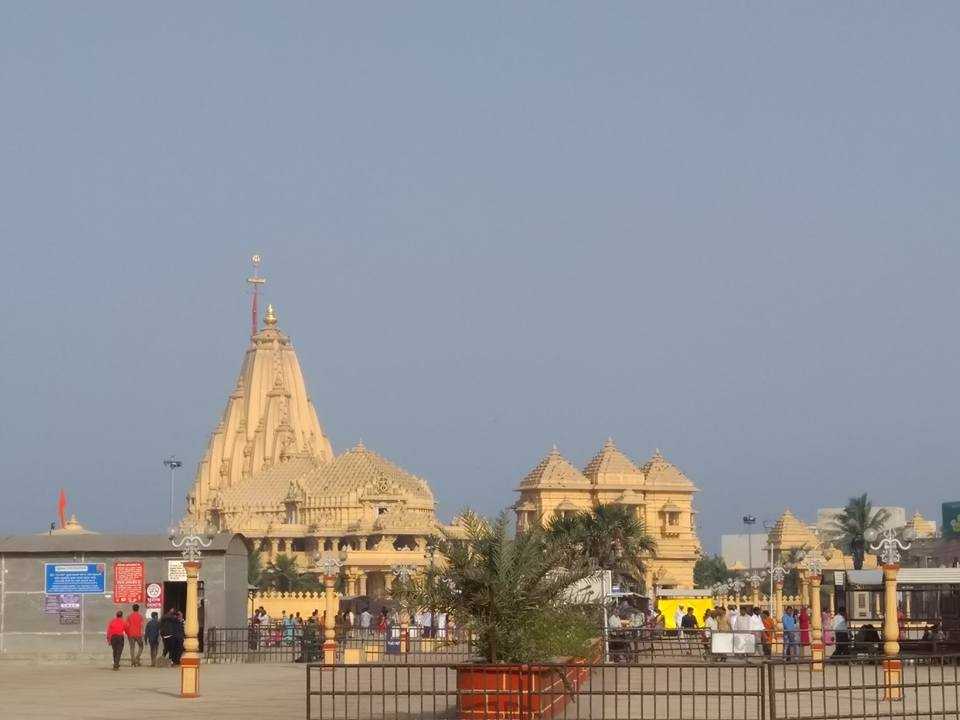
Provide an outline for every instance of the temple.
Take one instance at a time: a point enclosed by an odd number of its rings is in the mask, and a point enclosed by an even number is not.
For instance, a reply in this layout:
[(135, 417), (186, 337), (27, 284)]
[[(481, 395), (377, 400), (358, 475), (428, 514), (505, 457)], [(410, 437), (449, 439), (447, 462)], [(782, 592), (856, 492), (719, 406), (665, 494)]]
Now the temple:
[(519, 531), (535, 522), (546, 523), (555, 515), (587, 510), (599, 504), (614, 503), (629, 506), (658, 544), (655, 556), (646, 560), (645, 588), (648, 592), (654, 589), (692, 588), (694, 566), (700, 554), (700, 543), (696, 533), (693, 497), (698, 488), (657, 450), (649, 461), (639, 466), (617, 448), (612, 439), (608, 440), (581, 472), (562, 456), (556, 447), (522, 480), (518, 488), (520, 497), (513, 507)]
[(324, 551), (338, 551), (344, 559), (348, 595), (382, 596), (391, 588), (394, 565), (425, 566), (430, 538), (456, 535), (457, 527), (441, 525), (436, 516), (433, 495), (427, 483), (360, 444), (336, 456), (308, 393), (297, 355), (288, 336), (279, 329), (275, 310), (269, 305), (261, 327), (252, 335), (237, 380), (198, 466), (195, 482), (187, 498), (187, 520), (216, 530), (242, 533), (267, 563), (283, 553), (296, 559), (304, 570), (314, 567), (314, 554)]

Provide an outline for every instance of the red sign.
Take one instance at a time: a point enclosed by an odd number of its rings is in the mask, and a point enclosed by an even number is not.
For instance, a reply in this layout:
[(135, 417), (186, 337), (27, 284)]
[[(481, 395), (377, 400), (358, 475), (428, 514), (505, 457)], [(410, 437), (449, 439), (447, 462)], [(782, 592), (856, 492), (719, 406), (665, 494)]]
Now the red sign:
[(163, 588), (161, 584), (154, 582), (147, 584), (145, 593), (146, 597), (145, 605), (148, 611), (157, 610), (162, 614), (163, 600)]
[(144, 581), (145, 575), (143, 562), (114, 562), (114, 587), (113, 600), (115, 604), (143, 603), (144, 598)]

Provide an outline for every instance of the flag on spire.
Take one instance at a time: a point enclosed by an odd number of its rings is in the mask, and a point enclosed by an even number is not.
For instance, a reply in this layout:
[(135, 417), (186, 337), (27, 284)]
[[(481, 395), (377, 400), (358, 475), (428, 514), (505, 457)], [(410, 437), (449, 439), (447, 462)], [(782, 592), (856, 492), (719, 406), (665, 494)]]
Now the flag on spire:
[(60, 529), (64, 528), (66, 523), (65, 518), (65, 512), (67, 504), (65, 492), (62, 488), (60, 490), (58, 504), (58, 510)]

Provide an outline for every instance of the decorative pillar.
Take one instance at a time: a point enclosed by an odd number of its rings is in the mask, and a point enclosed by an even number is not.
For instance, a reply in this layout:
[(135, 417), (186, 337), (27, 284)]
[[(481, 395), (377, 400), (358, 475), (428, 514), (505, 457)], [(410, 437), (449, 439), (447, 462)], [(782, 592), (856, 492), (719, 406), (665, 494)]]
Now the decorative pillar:
[(883, 626), (884, 650), (885, 659), (883, 663), (884, 669), (885, 693), (884, 699), (891, 700), (903, 700), (902, 679), (902, 661), (896, 658), (900, 651), (899, 639), (899, 627), (897, 615), (897, 578), (899, 565), (885, 565), (883, 567), (884, 589), (884, 622)]
[(199, 670), (200, 660), (198, 634), (199, 630), (198, 611), (198, 580), (200, 565), (199, 560), (190, 560), (183, 563), (187, 575), (184, 653), (181, 658), (181, 697), (188, 698), (199, 697)]
[(812, 671), (823, 672), (824, 646), (822, 636), (821, 600), (820, 596), (821, 578), (819, 573), (813, 573), (810, 578), (810, 603), (812, 616), (811, 621), (811, 631)]
[(386, 593), (388, 594), (391, 592), (394, 580), (394, 574), (386, 572), (384, 574), (384, 588)]
[(783, 627), (782, 623), (783, 609), (783, 580), (779, 579), (775, 581), (774, 602), (774, 614), (775, 628), (773, 648), (773, 654), (780, 655), (783, 651)]
[(835, 615), (836, 611), (836, 584), (831, 589), (829, 596), (829, 611), (831, 616)]
[(807, 573), (805, 569), (799, 568), (797, 569), (799, 590), (798, 594), (800, 601), (805, 604), (808, 597), (808, 592)]
[(322, 560), (318, 559), (323, 572), (325, 605), (324, 614), (324, 624), (323, 661), (324, 665), (331, 666), (335, 665), (337, 648), (336, 639), (335, 618), (337, 611), (337, 604), (335, 594), (335, 585), (339, 570), (343, 563), (331, 553), (323, 556)]
[(367, 595), (367, 574), (363, 571), (358, 571), (358, 595), (365, 596)]

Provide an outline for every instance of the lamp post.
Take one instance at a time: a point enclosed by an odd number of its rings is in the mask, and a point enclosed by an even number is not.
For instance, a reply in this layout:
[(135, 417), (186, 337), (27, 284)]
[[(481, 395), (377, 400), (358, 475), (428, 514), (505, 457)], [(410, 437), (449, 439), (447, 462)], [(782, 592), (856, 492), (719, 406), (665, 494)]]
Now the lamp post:
[(882, 564), (884, 585), (884, 619), (883, 630), (885, 658), (883, 662), (885, 685), (885, 700), (900, 700), (904, 697), (901, 685), (902, 675), (902, 662), (896, 658), (900, 650), (898, 639), (899, 635), (899, 627), (897, 615), (897, 578), (901, 556), (899, 551), (909, 549), (910, 544), (902, 542), (896, 535), (893, 529), (889, 529), (879, 535), (874, 531), (868, 531), (865, 538), (870, 544), (871, 549), (878, 553)]
[(735, 578), (730, 582), (730, 586), (734, 593), (735, 602), (739, 609), (740, 601), (740, 595), (743, 588), (745, 584), (740, 578)]
[(175, 484), (175, 471), (182, 467), (183, 463), (171, 454), (168, 458), (163, 460), (163, 465), (167, 467), (170, 471), (170, 490), (168, 527), (174, 527), (174, 506)]
[[(401, 605), (399, 614), (401, 637), (401, 653), (409, 652), (409, 616), (406, 606), (406, 600)], [(402, 564), (392, 566), (392, 571), (401, 585), (401, 597), (403, 597), (403, 591), (406, 590), (406, 585), (414, 571), (414, 567), (410, 565)]]
[(759, 587), (763, 578), (761, 574), (754, 572), (748, 577), (752, 590), (752, 603), (754, 607), (759, 607)]
[(318, 551), (313, 558), (323, 574), (325, 606), (324, 613), (323, 665), (333, 666), (336, 662), (336, 637), (335, 618), (337, 609), (335, 594), (335, 583), (340, 569), (344, 563), (344, 559), (329, 551), (321, 556)]
[(187, 577), (184, 653), (181, 659), (181, 697), (194, 698), (199, 696), (199, 674), (200, 660), (198, 634), (199, 630), (198, 613), (198, 581), (200, 565), (201, 549), (209, 547), (212, 543), (212, 538), (203, 536), (197, 529), (187, 530), (178, 536), (176, 528), (171, 527), (169, 539), (173, 547), (182, 550), (182, 554), (185, 559), (183, 563)]
[(435, 556), (440, 544), (435, 537), (431, 536), (427, 541), (426, 549), (429, 560), (428, 580), (431, 603), (430, 610), (431, 619), (430, 624), (430, 635), (431, 639), (435, 639), (437, 634), (436, 609), (434, 596), (435, 580)]
[(816, 551), (807, 554), (805, 561), (806, 568), (809, 573), (809, 583), (811, 614), (811, 635), (812, 671), (821, 672), (823, 668), (824, 648), (822, 637), (821, 606), (820, 592), (821, 574), (826, 560)]
[(782, 615), (783, 611), (782, 600), (783, 585), (787, 572), (781, 565), (776, 565), (771, 567), (770, 575), (774, 591), (771, 601), (772, 603), (772, 612), (775, 625), (774, 640), (774, 653), (778, 655), (782, 652)]
[[(752, 533), (748, 530), (747, 534), (748, 548), (748, 572), (753, 572), (752, 555)], [(750, 528), (757, 523), (757, 518), (752, 515), (743, 515), (742, 520), (745, 527)]]

